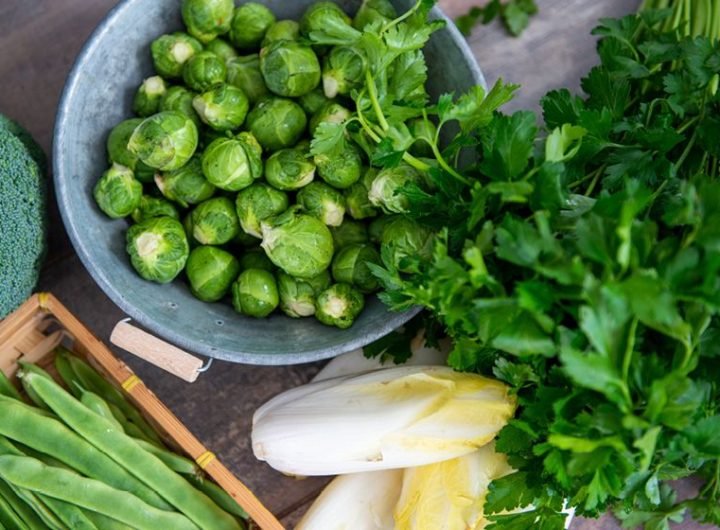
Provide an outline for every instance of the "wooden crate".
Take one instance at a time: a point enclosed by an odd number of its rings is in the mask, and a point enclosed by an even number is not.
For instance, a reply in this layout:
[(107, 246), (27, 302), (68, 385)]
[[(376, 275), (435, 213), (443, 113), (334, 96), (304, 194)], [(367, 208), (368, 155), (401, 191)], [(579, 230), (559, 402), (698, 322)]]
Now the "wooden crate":
[(223, 465), (142, 382), (127, 365), (122, 362), (50, 293), (40, 293), (33, 296), (16, 311), (0, 322), (0, 369), (17, 384), (18, 360), (33, 363), (51, 369), (55, 346), (62, 343), (75, 353), (83, 357), (111, 383), (123, 392), (153, 426), (171, 448), (190, 457), (220, 486), (234, 498), (248, 513), (255, 523), (264, 530), (283, 530), (283, 526), (252, 492)]

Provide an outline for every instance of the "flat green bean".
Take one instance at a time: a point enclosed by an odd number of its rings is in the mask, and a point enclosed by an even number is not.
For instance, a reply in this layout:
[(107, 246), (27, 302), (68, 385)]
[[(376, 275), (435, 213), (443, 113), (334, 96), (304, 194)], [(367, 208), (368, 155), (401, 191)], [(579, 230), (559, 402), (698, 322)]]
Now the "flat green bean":
[(161, 448), (144, 440), (135, 439), (136, 441), (143, 449), (152, 454), (162, 461), (167, 467), (176, 472), (185, 475), (198, 475), (201, 471), (195, 462), (164, 448)]
[(49, 411), (50, 409), (34, 391), (32, 388), (27, 388), (24, 382), (23, 374), (31, 372), (43, 377), (53, 379), (48, 373), (38, 366), (28, 363), (20, 363), (22, 368), (19, 373), (21, 382), (26, 393), (34, 405), (44, 410)]
[(36, 514), (43, 522), (46, 528), (50, 528), (52, 530), (68, 530), (68, 527), (65, 526), (32, 491), (10, 484), (16, 494), (30, 506)]
[(42, 494), (37, 495), (43, 501), (50, 511), (69, 528), (72, 530), (98, 530), (97, 526), (91, 521), (79, 507), (66, 501), (61, 500)]
[[(161, 509), (167, 509), (171, 506), (166, 502), (151, 488), (144, 484), (111, 458), (58, 420), (40, 415), (32, 409), (4, 396), (0, 396), (0, 434), (59, 460), (70, 467), (88, 476), (102, 481), (113, 487), (131, 492), (150, 504)], [(33, 377), (47, 381), (55, 386), (71, 399), (76, 400), (52, 380), (33, 374), (27, 374), (26, 379)], [(86, 410), (84, 406), (77, 402), (79, 406)]]
[(11, 505), (4, 496), (0, 495), (0, 523), (10, 528), (16, 528), (19, 530), (29, 530), (29, 528), (14, 510)]
[(93, 522), (99, 530), (135, 530), (130, 526), (126, 525), (126, 524), (94, 511), (86, 510), (86, 514)]
[(0, 457), (0, 474), (17, 486), (97, 512), (142, 530), (172, 529), (177, 530), (197, 530), (198, 527), (182, 514), (160, 510), (149, 505), (128, 492), (113, 488), (102, 482), (82, 476), (73, 472), (48, 466), (35, 459), (28, 457), (5, 455)]
[(106, 402), (95, 393), (87, 390), (81, 390), (80, 401), (89, 409), (106, 419), (114, 425), (115, 425), (118, 430), (123, 430), (123, 426), (115, 417), (112, 413)]
[(11, 486), (4, 481), (0, 479), (0, 497), (5, 499), (6, 503), (7, 502), (29, 530), (43, 530), (45, 526), (40, 518), (35, 513), (30, 506), (17, 495)]
[(204, 493), (213, 500), (216, 504), (229, 513), (244, 520), (249, 520), (249, 514), (223, 489), (209, 479), (196, 475), (189, 475), (187, 478), (196, 488)]
[(73, 429), (82, 435), (93, 445), (125, 467), (138, 478), (153, 489), (201, 528), (211, 528), (218, 530), (241, 528), (237, 521), (229, 514), (217, 506), (209, 497), (193, 488), (186, 480), (168, 468), (156, 457), (143, 450), (134, 440), (123, 433), (113, 430), (111, 423), (90, 411), (53, 381), (34, 374), (27, 374), (26, 381), (51, 408), (59, 416)]
[(62, 350), (59, 348), (55, 350), (54, 365), (60, 377), (71, 393), (77, 397), (80, 397), (81, 390), (82, 390), (80, 381), (75, 374), (68, 360), (66, 355), (61, 354)]
[(8, 397), (22, 401), (22, 398), (16, 388), (8, 378), (2, 370), (0, 370), (0, 395), (4, 395)]

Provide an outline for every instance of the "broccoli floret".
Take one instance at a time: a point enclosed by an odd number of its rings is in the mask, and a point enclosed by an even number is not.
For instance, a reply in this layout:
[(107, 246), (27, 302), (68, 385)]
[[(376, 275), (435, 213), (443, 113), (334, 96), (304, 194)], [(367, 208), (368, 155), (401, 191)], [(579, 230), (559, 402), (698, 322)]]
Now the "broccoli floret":
[(15, 309), (30, 296), (38, 280), (40, 270), (46, 249), (46, 183), (41, 169), (22, 140), (15, 135), (3, 120), (0, 124), (0, 319)]

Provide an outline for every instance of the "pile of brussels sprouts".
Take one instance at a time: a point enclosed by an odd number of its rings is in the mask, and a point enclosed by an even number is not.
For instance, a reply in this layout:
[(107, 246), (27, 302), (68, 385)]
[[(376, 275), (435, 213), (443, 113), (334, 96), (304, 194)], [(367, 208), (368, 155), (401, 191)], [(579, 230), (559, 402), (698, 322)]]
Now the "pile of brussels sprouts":
[(353, 21), (333, 2), (318, 2), (307, 9), (300, 21), (278, 20), (266, 6), (250, 2), (235, 8), (233, 0), (182, 0), (182, 15), (187, 31), (161, 35), (149, 47), (157, 75), (145, 79), (136, 92), (132, 108), (137, 117), (121, 122), (110, 133), (106, 144), (111, 166), (97, 182), (93, 194), (100, 209), (111, 218), (130, 218), (126, 247), (133, 267), (146, 280), (166, 284), (184, 271), (191, 291), (200, 301), (215, 302), (230, 297), (235, 310), (244, 315), (264, 318), (278, 308), (289, 317), (315, 316), (323, 324), (349, 328), (364, 306), (364, 296), (379, 288), (368, 264), (381, 262), (378, 246), (390, 224), (395, 225), (388, 241), (400, 240), (407, 234), (406, 220), (386, 214), (401, 211), (393, 189), (419, 176), (409, 165), (379, 171), (369, 166), (365, 153), (349, 139), (336, 155), (311, 156), (309, 147), (314, 132), (323, 122), (340, 123), (350, 117), (350, 100), (344, 100), (363, 75), (365, 58), (348, 46), (312, 46), (305, 37), (317, 28), (335, 27), (343, 31), (357, 31), (379, 17), (390, 18), (397, 16), (388, 0), (366, 0)]

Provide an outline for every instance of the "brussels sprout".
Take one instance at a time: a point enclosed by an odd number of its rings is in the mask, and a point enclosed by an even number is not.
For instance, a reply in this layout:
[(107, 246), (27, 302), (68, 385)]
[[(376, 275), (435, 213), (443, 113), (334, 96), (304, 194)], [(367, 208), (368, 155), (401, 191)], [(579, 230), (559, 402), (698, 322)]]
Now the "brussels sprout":
[(320, 1), (309, 6), (300, 20), (300, 32), (314, 42), (339, 45), (355, 42), (362, 34), (351, 26), (351, 19), (334, 2), (326, 1)]
[(186, 164), (194, 154), (198, 144), (198, 130), (193, 121), (184, 113), (177, 111), (163, 111), (145, 119), (135, 128), (128, 141), (128, 150), (148, 166), (165, 171), (177, 169)]
[(363, 85), (365, 81), (365, 73), (367, 66), (367, 60), (364, 52), (360, 48), (353, 46), (338, 46), (333, 48), (323, 61), (323, 67), (322, 76), (324, 93), (329, 98), (333, 98), (340, 94), (344, 95), (348, 94), (354, 89)]
[(383, 250), (383, 260), (387, 254), (390, 258), (392, 265), (402, 272), (412, 272), (411, 266), (404, 262), (406, 258), (430, 259), (434, 237), (433, 232), (414, 221), (403, 216), (395, 216), (386, 223), (382, 231), (381, 240), (381, 246)]
[(224, 60), (213, 53), (208, 51), (202, 51), (192, 56), (185, 64), (183, 71), (183, 79), (186, 85), (191, 89), (197, 92), (203, 92), (209, 89), (216, 84), (225, 82), (227, 77), (227, 69)]
[(132, 212), (131, 217), (135, 223), (139, 223), (147, 219), (155, 217), (160, 217), (164, 216), (179, 220), (180, 216), (174, 205), (169, 201), (163, 198), (154, 197), (147, 195), (143, 195), (137, 208)]
[[(364, 219), (378, 215), (378, 211), (370, 201), (368, 196), (369, 190), (363, 182), (357, 182), (344, 191), (344, 196), (346, 200), (347, 210), (351, 218), (359, 220)], [(375, 175), (375, 170), (371, 167), (365, 174)], [(363, 176), (363, 181), (366, 179)]]
[(134, 97), (133, 104), (133, 112), (139, 116), (144, 117), (150, 116), (158, 112), (160, 102), (167, 90), (165, 82), (160, 76), (153, 76), (144, 80), (138, 89)]
[(275, 189), (268, 185), (263, 183), (255, 183), (239, 192), (236, 199), (236, 211), (243, 231), (258, 238), (262, 238), (261, 222), (286, 210), (289, 204), (289, 199), (286, 193)]
[(317, 57), (311, 47), (296, 41), (275, 41), (260, 51), (260, 67), (265, 83), (271, 92), (281, 96), (290, 97), (299, 97), (309, 92), (318, 86), (321, 78), (321, 68)]
[(367, 228), (368, 228), (368, 236), (370, 241), (377, 244), (381, 243), (382, 239), (382, 235), (384, 231), (386, 225), (390, 223), (394, 219), (399, 216), (395, 215), (381, 215), (372, 221), (371, 221)]
[(134, 170), (138, 161), (137, 156), (128, 150), (128, 142), (134, 130), (143, 120), (140, 118), (133, 118), (121, 122), (112, 129), (108, 136), (106, 144), (108, 156), (110, 161), (127, 167)]
[(333, 259), (332, 266), (332, 276), (338, 282), (351, 284), (362, 292), (369, 293), (377, 289), (380, 285), (368, 266), (368, 263), (379, 265), (381, 262), (380, 254), (373, 246), (366, 244), (353, 244), (345, 247), (339, 250)]
[(258, 152), (240, 137), (236, 138), (218, 138), (208, 145), (202, 156), (202, 164), (203, 172), (209, 182), (221, 189), (228, 191), (238, 191), (252, 184), (254, 180), (260, 177), (262, 172), (262, 161)]
[(317, 112), (329, 101), (321, 87), (318, 87), (298, 98), (299, 103), (308, 116), (311, 116)]
[(301, 213), (297, 207), (293, 207), (284, 212), (261, 223), (261, 227), (263, 240), (261, 246), (273, 263), (285, 272), (299, 278), (310, 278), (320, 273), (330, 265), (333, 253), (333, 244), (330, 232), (326, 225), (314, 217)]
[(202, 120), (212, 128), (219, 131), (237, 129), (244, 121), (248, 111), (249, 103), (247, 98), (242, 90), (232, 85), (221, 83), (215, 85), (205, 92), (193, 98), (193, 106)]
[(275, 23), (276, 19), (273, 13), (265, 6), (261, 4), (253, 2), (247, 2), (235, 9), (232, 19), (229, 36), (231, 41), (237, 48), (244, 49), (258, 48), (268, 29)]
[(189, 247), (185, 232), (182, 225), (178, 220), (168, 217), (153, 217), (131, 226), (126, 232), (126, 250), (130, 257), (132, 265), (143, 279), (160, 283), (167, 283), (171, 281), (183, 270), (189, 254)]
[(197, 127), (201, 126), (201, 121), (193, 106), (193, 99), (196, 95), (184, 87), (178, 86), (173, 86), (168, 89), (160, 101), (159, 106), (159, 111), (179, 111), (190, 117)]
[(186, 274), (189, 281), (192, 294), (199, 299), (206, 302), (214, 302), (223, 298), (240, 272), (240, 266), (238, 260), (230, 253), (217, 247), (207, 246), (198, 246), (190, 252), (186, 265)]
[(100, 209), (108, 216), (112, 218), (122, 218), (131, 214), (140, 204), (143, 189), (141, 183), (135, 179), (132, 170), (114, 162), (111, 167), (103, 174), (96, 184), (93, 191), (94, 197)]
[(357, 222), (346, 218), (339, 226), (330, 228), (333, 239), (335, 249), (338, 250), (348, 245), (366, 243), (369, 241), (368, 228), (364, 223)]
[(246, 250), (240, 258), (240, 262), (241, 270), (252, 269), (257, 269), (266, 270), (270, 272), (275, 272), (276, 268), (261, 248), (257, 247)]
[(182, 32), (170, 33), (161, 36), (152, 42), (151, 47), (151, 54), (155, 70), (159, 75), (169, 78), (181, 78), (184, 64), (191, 57), (202, 50), (203, 46), (198, 40), (187, 34)]
[(317, 166), (317, 170), (319, 175), (325, 182), (334, 187), (340, 189), (345, 189), (349, 187), (360, 179), (362, 172), (362, 159), (359, 151), (353, 144), (346, 144), (344, 150), (339, 154), (334, 156), (328, 155), (316, 155), (314, 159)]
[(351, 117), (351, 113), (347, 108), (340, 104), (330, 100), (328, 100), (311, 116), (309, 124), (311, 134), (314, 134), (319, 124), (326, 122), (336, 124), (341, 124)]
[(242, 272), (232, 286), (233, 305), (236, 311), (244, 315), (261, 318), (269, 315), (278, 306), (279, 298), (277, 284), (272, 273), (261, 269), (247, 269)]
[(408, 205), (407, 198), (399, 192), (402, 187), (411, 183), (422, 184), (422, 177), (415, 169), (405, 163), (392, 168), (386, 168), (380, 171), (373, 181), (369, 191), (369, 199), (372, 204), (381, 208), (387, 213), (403, 213), (407, 211)]
[(280, 149), (272, 154), (267, 160), (265, 166), (265, 177), (268, 183), (278, 189), (287, 191), (299, 189), (307, 185), (313, 180), (315, 173), (315, 164), (309, 159), (304, 151), (296, 148)]
[(281, 271), (277, 273), (278, 285), (278, 289), (280, 301), (280, 309), (287, 315), (293, 318), (297, 318), (311, 316), (315, 313), (315, 301), (318, 294), (329, 287), (331, 282), (331, 278), (327, 270), (315, 277), (303, 280), (295, 278)]
[(200, 156), (194, 156), (186, 165), (176, 170), (155, 174), (155, 182), (158, 188), (164, 197), (179, 204), (183, 207), (199, 203), (208, 199), (214, 194), (215, 188), (204, 176)]
[(428, 143), (420, 138), (427, 138), (434, 139), (436, 135), (437, 129), (434, 123), (429, 120), (422, 118), (415, 118), (417, 119), (410, 120), (407, 125), (409, 130), (412, 135), (416, 139), (410, 148), (411, 155), (412, 154), (419, 157), (429, 157), (433, 156), (432, 149)]
[(340, 283), (333, 285), (319, 294), (316, 301), (316, 309), (315, 316), (321, 323), (343, 329), (349, 328), (353, 323), (364, 307), (364, 298), (362, 294), (348, 284)]
[(191, 214), (192, 231), (193, 237), (197, 242), (206, 245), (221, 245), (227, 243), (237, 236), (240, 229), (239, 221), (232, 201), (226, 197), (217, 197), (207, 200), (197, 205)]
[(205, 44), (218, 36), (228, 32), (230, 30), (230, 26), (233, 15), (234, 4), (233, 0), (182, 0), (181, 10), (182, 18), (187, 28), (189, 33)]
[(216, 38), (206, 44), (205, 49), (206, 50), (211, 52), (226, 62), (238, 56), (237, 52), (231, 44), (220, 38)]
[(242, 56), (231, 59), (226, 63), (227, 69), (227, 81), (228, 83), (241, 89), (246, 95), (249, 101), (253, 104), (270, 93), (264, 81), (260, 68), (260, 61), (258, 53), (253, 55)]
[(302, 207), (304, 211), (320, 220), (325, 224), (329, 226), (338, 226), (342, 223), (346, 209), (346, 205), (345, 200), (341, 193), (328, 185), (320, 182), (313, 182), (298, 192), (297, 197), (297, 203)]
[(265, 47), (276, 41), (285, 40), (298, 40), (299, 36), (299, 23), (293, 20), (280, 20), (271, 25), (266, 32), (261, 44), (261, 47)]
[(307, 123), (306, 115), (300, 106), (292, 100), (274, 97), (269, 97), (258, 102), (248, 115), (247, 127), (259, 141), (263, 148), (272, 151), (295, 145), (305, 130)]
[(358, 10), (353, 21), (353, 27), (359, 30), (363, 30), (367, 26), (376, 22), (387, 23), (397, 18), (398, 14), (390, 0), (364, 0), (361, 6)]

